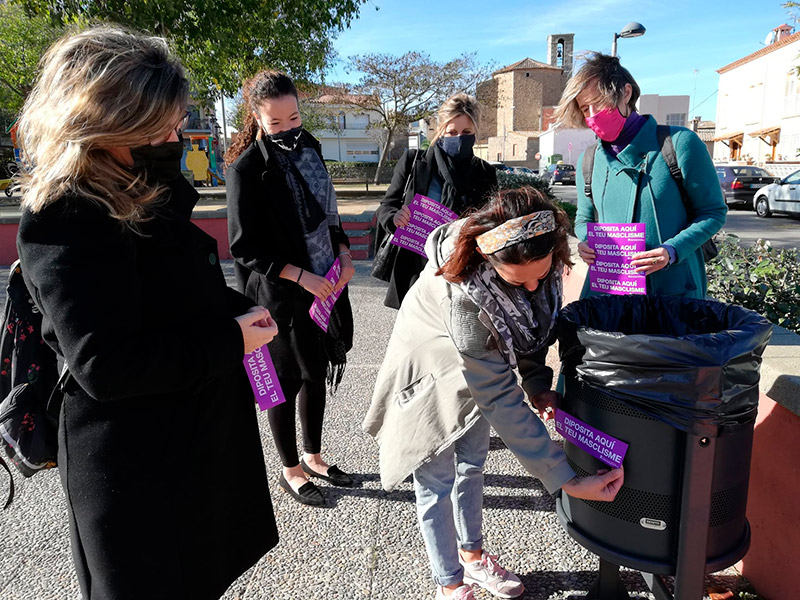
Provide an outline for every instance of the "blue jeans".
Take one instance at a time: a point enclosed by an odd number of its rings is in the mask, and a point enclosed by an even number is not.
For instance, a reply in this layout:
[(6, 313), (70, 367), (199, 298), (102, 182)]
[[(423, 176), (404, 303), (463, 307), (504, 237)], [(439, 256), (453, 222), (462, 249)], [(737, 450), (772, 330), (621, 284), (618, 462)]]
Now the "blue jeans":
[(487, 420), (481, 416), (464, 435), (448, 448), (414, 472), (414, 484), (419, 525), (431, 566), (434, 581), (443, 587), (463, 581), (463, 569), (459, 561), (458, 548), (466, 550), (481, 550), (483, 541), (482, 535), (483, 466), (488, 455), (490, 426)]

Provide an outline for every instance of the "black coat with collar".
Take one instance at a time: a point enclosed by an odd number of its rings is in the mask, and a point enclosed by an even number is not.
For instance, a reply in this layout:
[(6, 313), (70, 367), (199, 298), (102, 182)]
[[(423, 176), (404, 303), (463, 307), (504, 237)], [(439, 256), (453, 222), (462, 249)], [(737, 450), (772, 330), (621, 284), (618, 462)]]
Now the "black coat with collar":
[[(433, 145), (426, 151), (408, 150), (396, 165), (391, 183), (377, 211), (377, 221), (381, 227), (376, 239), (376, 249), (386, 232), (394, 233), (396, 228), (393, 222), (394, 215), (405, 205), (409, 204), (416, 194), (427, 195), (433, 177), (438, 171)], [(399, 309), (401, 302), (411, 286), (418, 278), (427, 261), (425, 258), (409, 250), (399, 248), (384, 302), (386, 306)], [(465, 207), (461, 212), (482, 206), (486, 199), (497, 187), (496, 169), (480, 158), (472, 155), (470, 165), (472, 186), (466, 195)], [(410, 176), (414, 184), (407, 187)]]
[[(238, 289), (258, 304), (269, 309), (279, 328), (278, 337), (269, 345), (270, 353), (279, 376), (317, 380), (324, 377), (327, 359), (320, 341), (323, 332), (311, 319), (308, 312), (315, 297), (294, 282), (279, 277), (287, 263), (309, 270), (310, 262), (300, 221), (293, 196), (278, 160), (268, 157), (272, 144), (263, 144), (267, 154), (266, 160), (257, 141), (248, 147), (228, 169), (226, 179), (229, 239)], [(350, 245), (340, 220), (338, 226), (329, 228), (335, 256), (341, 244)], [(352, 324), (352, 314), (346, 287), (336, 304), (341, 316)], [(315, 149), (322, 160), (321, 147), (316, 139), (304, 129), (302, 142)]]
[(26, 284), (43, 314), (43, 337), (65, 359), (71, 371), (60, 416), (58, 463), (70, 519), (73, 555), (85, 600), (194, 600), (219, 598), (231, 583), (278, 542), (253, 397), (243, 365), (243, 334), (234, 319), (254, 304), (225, 284), (215, 241), (188, 220), (198, 193), (181, 177), (172, 182), (170, 200), (154, 210), (154, 218), (141, 224), (141, 236), (109, 216), (105, 208), (80, 196), (61, 198), (35, 214), (25, 210), (20, 222), (18, 248)]

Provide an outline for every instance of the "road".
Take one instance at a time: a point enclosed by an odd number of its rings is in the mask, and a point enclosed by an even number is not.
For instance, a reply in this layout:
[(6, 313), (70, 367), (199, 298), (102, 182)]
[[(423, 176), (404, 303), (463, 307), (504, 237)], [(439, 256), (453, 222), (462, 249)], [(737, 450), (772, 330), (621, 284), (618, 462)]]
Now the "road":
[[(750, 246), (759, 239), (769, 240), (774, 248), (794, 248), (800, 246), (800, 219), (779, 215), (768, 218), (758, 218), (754, 211), (730, 207), (724, 231), (738, 235), (742, 244)], [(560, 200), (576, 204), (576, 186), (556, 184), (553, 188), (554, 193)]]

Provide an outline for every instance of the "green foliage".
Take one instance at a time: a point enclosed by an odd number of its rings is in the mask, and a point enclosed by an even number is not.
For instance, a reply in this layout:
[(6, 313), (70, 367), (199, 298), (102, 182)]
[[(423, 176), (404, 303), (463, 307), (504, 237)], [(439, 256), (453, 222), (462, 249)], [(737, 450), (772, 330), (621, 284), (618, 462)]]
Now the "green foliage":
[(199, 93), (234, 95), (243, 81), (265, 67), (283, 69), (293, 77), (302, 80), (323, 72), (333, 54), (333, 42), (338, 32), (346, 28), (357, 15), (364, 0), (200, 0), (18, 0), (35, 13), (49, 18), (55, 23), (71, 23), (77, 20), (114, 22), (168, 38), (190, 72)]
[(797, 265), (800, 254), (797, 249), (780, 250), (771, 247), (768, 242), (760, 240), (750, 247), (740, 247), (738, 235), (723, 233), (719, 236), (718, 245), (720, 252), (717, 259), (706, 265), (709, 296), (724, 302), (737, 304), (761, 314), (774, 323), (796, 332), (800, 332), (800, 270)]
[(5, 121), (14, 121), (35, 81), (39, 61), (48, 46), (65, 32), (65, 28), (53, 25), (46, 17), (26, 14), (24, 8), (16, 4), (0, 3), (0, 112)]
[[(326, 162), (330, 177), (335, 180), (350, 180), (354, 182), (374, 181), (378, 165), (374, 163), (339, 161)], [(390, 181), (397, 161), (386, 161), (382, 167), (380, 173), (379, 182), (386, 182)]]
[(531, 177), (526, 175), (511, 173), (504, 171), (497, 171), (498, 186), (500, 190), (513, 189), (517, 189), (527, 186), (531, 187), (543, 193), (566, 213), (570, 220), (570, 223), (573, 229), (577, 210), (577, 206), (567, 202), (560, 201), (552, 192), (550, 185), (544, 180), (536, 176)]

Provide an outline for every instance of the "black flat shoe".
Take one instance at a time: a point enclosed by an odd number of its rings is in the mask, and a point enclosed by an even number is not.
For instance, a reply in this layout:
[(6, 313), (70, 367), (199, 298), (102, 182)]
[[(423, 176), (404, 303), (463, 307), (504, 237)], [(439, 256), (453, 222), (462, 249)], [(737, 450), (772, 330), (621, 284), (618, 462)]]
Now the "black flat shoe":
[(279, 485), (296, 500), (303, 504), (311, 506), (326, 506), (326, 498), (320, 489), (312, 482), (308, 482), (300, 487), (296, 492), (285, 478), (282, 472), (279, 481)]
[(314, 471), (301, 459), (301, 466), (304, 472), (310, 476), (319, 478), (333, 485), (344, 487), (352, 487), (355, 483), (352, 477), (346, 473), (340, 470), (337, 466), (333, 465), (328, 467), (328, 474), (326, 475), (321, 474)]

